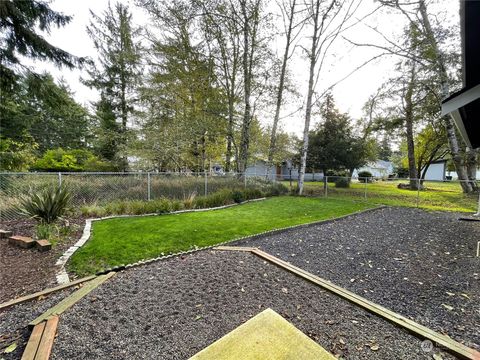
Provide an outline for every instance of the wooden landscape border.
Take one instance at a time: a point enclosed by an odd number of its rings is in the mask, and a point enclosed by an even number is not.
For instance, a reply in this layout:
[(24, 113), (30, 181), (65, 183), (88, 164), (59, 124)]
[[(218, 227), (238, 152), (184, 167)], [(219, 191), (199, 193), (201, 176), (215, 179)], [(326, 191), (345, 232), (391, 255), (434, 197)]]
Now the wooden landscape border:
[(44, 321), (61, 314), (72, 306), (82, 298), (96, 288), (115, 274), (115, 272), (111, 272), (104, 275), (97, 276), (86, 284), (81, 288), (70, 295), (51, 308), (29, 323), (29, 326), (32, 327), (37, 325)]
[(51, 288), (46, 289), (38, 292), (23, 296), (0, 304), (0, 310), (10, 307), (17, 304), (37, 298), (41, 296), (49, 295), (51, 293), (71, 287), (94, 279), (97, 275), (92, 275), (83, 278), (72, 281), (68, 283), (64, 284)]
[(466, 346), (456, 341), (449, 337), (434, 331), (384, 307), (370, 301), (354, 293), (332, 283), (306, 271), (256, 248), (251, 247), (217, 246), (214, 250), (231, 251), (242, 251), (252, 253), (278, 266), (335, 294), (355, 304), (400, 326), (409, 330), (419, 336), (430, 340), (445, 347), (457, 355), (463, 358), (475, 360), (480, 360), (480, 352)]

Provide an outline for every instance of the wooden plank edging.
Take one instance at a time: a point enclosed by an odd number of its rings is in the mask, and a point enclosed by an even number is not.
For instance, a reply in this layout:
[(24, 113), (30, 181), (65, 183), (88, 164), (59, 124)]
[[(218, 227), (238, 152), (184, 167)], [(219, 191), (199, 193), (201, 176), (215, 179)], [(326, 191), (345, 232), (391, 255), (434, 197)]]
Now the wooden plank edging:
[(30, 326), (34, 326), (51, 317), (56, 316), (61, 314), (72, 306), (86, 295), (96, 288), (115, 274), (115, 272), (110, 272), (110, 273), (103, 275), (98, 276), (86, 284), (81, 288), (51, 308), (28, 324)]
[[(265, 252), (256, 248), (251, 248), (250, 252), (276, 265), (337, 295), (367, 310), (409, 330), (422, 337), (433, 341), (445, 347), (463, 358), (475, 360), (480, 360), (480, 352), (466, 346), (446, 336), (413, 321), (384, 307), (372, 302), (356, 294), (319, 277)], [(233, 250), (225, 246), (218, 250)], [(248, 251), (248, 248), (244, 248), (238, 251)]]
[(31, 294), (20, 297), (19, 298), (10, 300), (1, 304), (0, 305), (0, 310), (7, 308), (11, 306), (16, 305), (23, 302), (37, 298), (40, 296), (48, 295), (50, 293), (65, 289), (90, 280), (94, 279), (97, 275), (93, 275), (72, 281), (68, 283), (64, 284), (51, 288), (45, 289), (41, 291)]
[(34, 360), (45, 328), (46, 322), (42, 322), (40, 323), (34, 327), (22, 356), (21, 360)]

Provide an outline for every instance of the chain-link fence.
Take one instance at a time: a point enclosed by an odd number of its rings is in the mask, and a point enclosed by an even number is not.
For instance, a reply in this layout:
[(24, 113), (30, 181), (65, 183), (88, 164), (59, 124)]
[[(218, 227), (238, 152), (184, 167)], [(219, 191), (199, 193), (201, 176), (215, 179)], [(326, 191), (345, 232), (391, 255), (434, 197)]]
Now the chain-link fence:
[(245, 177), (240, 174), (233, 174), (221, 175), (206, 173), (155, 173), (140, 172), (136, 173), (0, 173), (0, 220), (12, 220), (19, 217), (16, 208), (19, 202), (20, 198), (31, 191), (38, 191), (49, 186), (62, 184), (67, 186), (72, 195), (72, 201), (75, 208), (87, 205), (102, 205), (112, 201), (127, 200), (152, 200), (162, 198), (182, 200), (187, 198), (193, 194), (200, 196), (211, 194), (223, 189), (240, 189), (248, 187), (261, 187), (270, 182), (261, 177), (249, 175)]
[[(63, 184), (69, 188), (73, 198), (73, 205), (78, 208), (87, 205), (100, 205), (119, 200), (152, 200), (162, 198), (183, 200), (194, 194), (200, 196), (214, 193), (223, 189), (264, 188), (273, 182), (281, 182), (295, 194), (297, 186), (297, 179), (275, 174), (264, 175), (256, 174), (232, 174), (220, 175), (208, 173), (153, 173), (140, 172), (136, 173), (0, 173), (0, 220), (12, 220), (18, 218), (16, 207), (21, 197), (31, 191), (37, 191), (49, 186)], [(413, 179), (397, 179), (353, 178), (333, 176), (318, 176), (305, 182), (304, 191), (305, 195), (361, 201), (365, 201), (375, 204), (416, 207), (438, 210), (473, 212), (479, 211), (479, 193), (465, 194), (459, 181), (440, 181)], [(480, 182), (476, 180), (476, 186), (480, 188)]]
[[(382, 204), (396, 206), (416, 207), (434, 210), (443, 210), (467, 212), (479, 212), (480, 196), (478, 190), (480, 186), (480, 180), (470, 182), (476, 190), (472, 193), (465, 193), (462, 188), (462, 182), (457, 180), (451, 181), (412, 179), (355, 178), (335, 176), (324, 176), (315, 181), (306, 181), (304, 187), (304, 195), (364, 201), (374, 204)], [(295, 191), (297, 183), (287, 178), (284, 183)]]

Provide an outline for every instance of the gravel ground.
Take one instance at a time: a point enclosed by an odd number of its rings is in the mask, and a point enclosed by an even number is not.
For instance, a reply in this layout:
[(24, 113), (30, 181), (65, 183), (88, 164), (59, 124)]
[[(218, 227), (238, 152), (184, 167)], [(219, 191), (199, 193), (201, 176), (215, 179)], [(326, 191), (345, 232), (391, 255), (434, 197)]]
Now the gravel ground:
[[(70, 219), (72, 231), (66, 239), (60, 243), (56, 244), (50, 251), (44, 252), (40, 252), (35, 249), (23, 249), (9, 244), (7, 239), (0, 240), (0, 302), (8, 301), (14, 298), (45, 289), (56, 285), (56, 280), (55, 276), (56, 270), (55, 264), (59, 256), (80, 238), (85, 222), (84, 218), (79, 217)], [(29, 236), (33, 237), (35, 230), (35, 222), (32, 220), (16, 220), (14, 221), (6, 221), (0, 222), (0, 229), (13, 231), (15, 235)]]
[[(45, 297), (38, 299), (22, 303), (0, 311), (0, 359), (10, 360), (11, 359), (20, 359), (26, 344), (30, 335), (30, 332), (27, 327), (28, 323), (59, 302), (65, 297), (69, 295), (75, 289), (66, 289), (61, 291), (53, 293)], [(17, 349), (11, 353), (4, 353), (4, 349), (13, 343), (16, 343)]]
[(375, 211), (346, 218), (332, 223), (320, 225), (306, 229), (299, 229), (251, 241), (240, 241), (239, 245), (254, 246), (354, 292), (437, 331), (444, 333), (480, 351), (480, 258), (475, 258), (477, 242), (480, 238), (480, 223), (458, 221), (459, 214), (444, 212), (430, 212), (407, 208), (384, 208)]
[[(394, 325), (351, 304), (290, 273), (247, 253), (203, 251), (191, 255), (174, 258), (121, 272), (83, 299), (61, 317), (57, 336), (53, 349), (52, 359), (186, 359), (232, 330), (266, 308), (272, 308), (329, 351), (346, 359), (432, 359), (433, 352), (426, 353), (421, 350), (421, 340)], [(443, 359), (453, 359), (451, 355), (442, 353)]]

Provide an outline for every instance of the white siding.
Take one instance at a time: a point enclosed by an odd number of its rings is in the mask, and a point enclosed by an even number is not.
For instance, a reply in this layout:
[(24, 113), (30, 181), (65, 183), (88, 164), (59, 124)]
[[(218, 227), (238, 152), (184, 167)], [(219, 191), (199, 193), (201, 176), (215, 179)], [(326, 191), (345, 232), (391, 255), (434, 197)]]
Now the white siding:
[(443, 163), (436, 163), (430, 164), (430, 165), (426, 173), (425, 178), (427, 180), (437, 180), (444, 181), (446, 162), (441, 162)]

